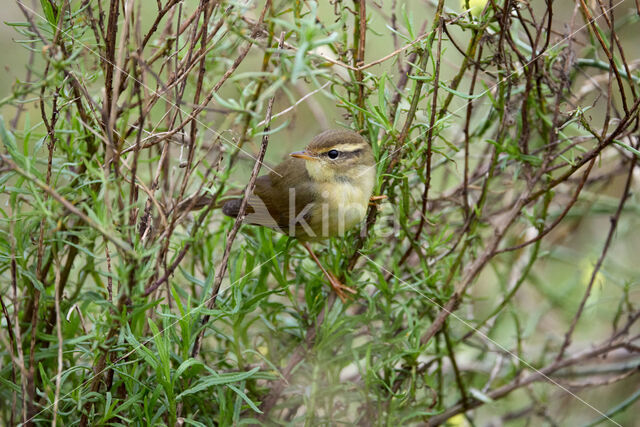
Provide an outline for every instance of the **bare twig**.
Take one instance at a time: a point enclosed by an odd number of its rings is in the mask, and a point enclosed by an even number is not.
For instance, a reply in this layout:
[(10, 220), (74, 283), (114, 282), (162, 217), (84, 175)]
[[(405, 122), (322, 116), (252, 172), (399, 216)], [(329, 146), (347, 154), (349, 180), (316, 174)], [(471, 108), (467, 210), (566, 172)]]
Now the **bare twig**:
[(62, 315), (60, 307), (60, 301), (61, 297), (60, 290), (60, 272), (59, 265), (56, 261), (55, 266), (56, 276), (55, 280), (54, 297), (54, 302), (56, 317), (56, 327), (58, 344), (57, 359), (57, 370), (55, 386), (52, 426), (57, 426), (57, 419), (61, 386), (62, 382), (63, 360), (64, 341), (62, 327)]
[[(230, 255), (232, 245), (236, 237), (238, 231), (243, 221), (250, 196), (254, 189), (256, 180), (260, 171), (269, 141), (269, 134), (272, 108), (275, 98), (275, 96), (269, 100), (265, 116), (265, 121), (267, 124), (264, 129), (261, 146), (248, 183), (245, 189), (239, 211), (233, 226), (226, 240), (226, 246), (218, 269), (214, 278), (211, 294), (208, 305), (209, 309), (214, 308), (223, 278), (226, 272), (228, 260)], [(204, 327), (208, 322), (210, 318), (209, 313), (202, 318), (201, 324), (204, 326), (196, 338), (192, 349), (191, 356), (195, 358), (199, 354), (203, 337), (206, 329)]]
[(564, 356), (566, 350), (570, 345), (572, 336), (576, 326), (583, 312), (587, 300), (591, 294), (593, 286), (607, 254), (617, 228), (623, 208), (630, 194), (631, 185), (633, 178), (633, 174), (637, 161), (633, 160), (630, 162), (629, 170), (623, 191), (616, 211), (610, 219), (610, 226), (603, 248), (591, 274), (587, 287), (578, 308), (566, 333), (561, 347), (557, 355), (556, 360), (561, 360)]

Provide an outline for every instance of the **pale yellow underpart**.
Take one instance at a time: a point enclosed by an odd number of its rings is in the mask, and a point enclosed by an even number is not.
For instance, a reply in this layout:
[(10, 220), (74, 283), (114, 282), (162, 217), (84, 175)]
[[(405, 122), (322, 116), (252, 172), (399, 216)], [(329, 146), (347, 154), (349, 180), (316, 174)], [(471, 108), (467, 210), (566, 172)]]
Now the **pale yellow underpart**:
[(340, 236), (363, 220), (367, 212), (369, 200), (371, 196), (375, 182), (375, 168), (364, 166), (355, 166), (348, 171), (346, 176), (341, 179), (335, 176), (335, 172), (318, 161), (307, 161), (306, 166), (308, 173), (315, 180), (320, 203), (316, 203), (312, 209), (311, 220), (309, 224), (312, 230), (320, 237)]

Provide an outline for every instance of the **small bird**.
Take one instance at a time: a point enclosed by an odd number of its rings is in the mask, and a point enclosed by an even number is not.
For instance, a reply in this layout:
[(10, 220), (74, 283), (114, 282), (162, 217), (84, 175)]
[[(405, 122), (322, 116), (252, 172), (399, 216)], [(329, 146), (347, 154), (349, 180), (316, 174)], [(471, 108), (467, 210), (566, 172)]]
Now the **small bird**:
[[(342, 284), (334, 275), (324, 268), (308, 243), (341, 235), (363, 220), (367, 211), (376, 179), (376, 164), (370, 144), (359, 134), (346, 130), (327, 130), (314, 137), (305, 150), (291, 153), (289, 157), (267, 174), (257, 178), (253, 192), (249, 197), (244, 222), (251, 224), (269, 227), (299, 239), (323, 272), (337, 294), (345, 302), (346, 292), (355, 293), (353, 289)], [(242, 197), (226, 200), (221, 210), (226, 216), (235, 217), (239, 214)]]

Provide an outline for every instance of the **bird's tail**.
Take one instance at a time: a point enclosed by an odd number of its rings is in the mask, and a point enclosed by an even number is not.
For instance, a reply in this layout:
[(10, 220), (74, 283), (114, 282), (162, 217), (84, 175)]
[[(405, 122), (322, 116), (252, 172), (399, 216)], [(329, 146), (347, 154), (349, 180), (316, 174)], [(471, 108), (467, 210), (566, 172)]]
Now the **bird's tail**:
[(182, 200), (176, 207), (176, 211), (180, 213), (188, 211), (196, 211), (209, 206), (214, 203), (212, 209), (219, 209), (224, 207), (225, 203), (241, 195), (243, 190), (230, 190), (223, 195), (220, 196), (214, 201), (214, 195), (209, 193), (192, 195)]

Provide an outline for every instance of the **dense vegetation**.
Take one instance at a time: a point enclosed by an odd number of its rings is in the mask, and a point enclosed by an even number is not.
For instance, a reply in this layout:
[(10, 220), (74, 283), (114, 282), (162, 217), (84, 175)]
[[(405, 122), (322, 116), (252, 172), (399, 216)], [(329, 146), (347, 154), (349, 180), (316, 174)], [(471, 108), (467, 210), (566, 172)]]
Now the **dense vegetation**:
[[(41, 0), (37, 6), (19, 0), (23, 22), (10, 22), (17, 44), (31, 54), (23, 74), (0, 104), (0, 299), (2, 306), (0, 337), (0, 415), (3, 424), (158, 425), (224, 425), (245, 423), (399, 425), (418, 423), (465, 425), (472, 423), (631, 423), (638, 408), (639, 327), (638, 214), (640, 74), (637, 2), (575, 1), (385, 1)], [(342, 127), (359, 131), (372, 145), (378, 162), (375, 194), (387, 196), (349, 236), (314, 245), (325, 265), (359, 293), (342, 304), (303, 249), (286, 236), (224, 217), (216, 206), (225, 193), (245, 186), (251, 171), (266, 171), (289, 151), (300, 149), (322, 129)]]

